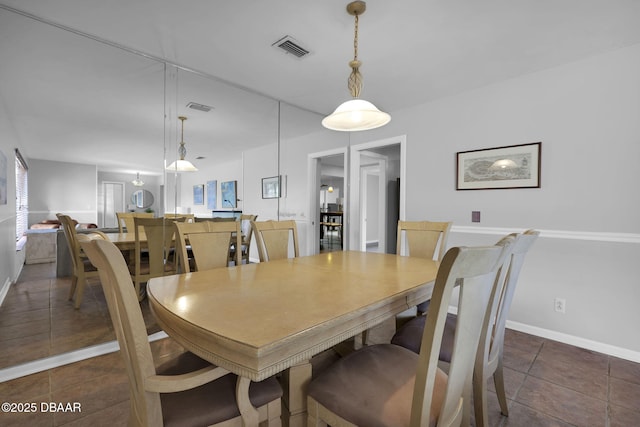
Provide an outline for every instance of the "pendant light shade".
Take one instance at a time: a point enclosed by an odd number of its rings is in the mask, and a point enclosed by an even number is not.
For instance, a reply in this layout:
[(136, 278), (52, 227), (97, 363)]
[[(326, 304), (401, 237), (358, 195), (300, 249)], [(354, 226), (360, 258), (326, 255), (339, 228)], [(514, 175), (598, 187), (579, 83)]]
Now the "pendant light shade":
[(165, 168), (167, 170), (177, 172), (193, 172), (198, 170), (192, 163), (185, 159), (186, 155), (186, 149), (184, 139), (184, 122), (187, 118), (183, 116), (179, 116), (178, 119), (182, 121), (181, 137), (181, 141), (178, 149), (178, 153), (181, 159), (175, 161)]
[(381, 111), (372, 103), (359, 98), (363, 83), (363, 79), (359, 69), (361, 63), (358, 59), (358, 17), (366, 11), (366, 3), (363, 1), (355, 1), (347, 4), (347, 12), (355, 18), (354, 45), (354, 59), (348, 63), (352, 70), (348, 80), (348, 88), (353, 99), (345, 102), (338, 106), (334, 112), (322, 120), (322, 125), (329, 129), (339, 131), (358, 131), (374, 129), (385, 125), (390, 122), (391, 118), (389, 114)]
[(338, 131), (358, 131), (374, 129), (386, 125), (391, 119), (389, 114), (381, 111), (373, 104), (365, 100), (356, 98), (345, 102), (338, 106), (334, 112), (322, 120), (322, 125), (326, 128)]
[(144, 185), (144, 180), (143, 182), (140, 178), (140, 173), (138, 172), (136, 176), (136, 179), (130, 182), (135, 186), (137, 186), (139, 187)]

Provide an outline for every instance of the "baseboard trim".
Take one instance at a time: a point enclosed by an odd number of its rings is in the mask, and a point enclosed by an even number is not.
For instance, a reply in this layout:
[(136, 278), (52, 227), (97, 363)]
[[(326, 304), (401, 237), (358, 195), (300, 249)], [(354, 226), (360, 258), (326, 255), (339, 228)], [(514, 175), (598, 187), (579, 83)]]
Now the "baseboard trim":
[[(506, 324), (506, 328), (570, 345), (612, 356), (638, 363), (640, 363), (640, 352), (638, 352), (623, 348), (579, 337), (555, 331), (534, 326), (518, 322), (507, 320)], [(457, 307), (453, 306), (449, 306), (448, 313), (457, 314)]]
[(8, 276), (0, 289), (0, 306), (2, 306), (4, 300), (8, 292), (11, 285), (11, 280)]
[[(640, 234), (634, 233), (618, 233), (602, 232), (580, 231), (556, 230), (538, 230), (541, 238), (550, 238), (572, 240), (583, 240), (605, 242), (629, 243), (640, 244)], [(525, 231), (524, 229), (512, 228), (485, 227), (463, 226), (457, 226), (453, 225), (450, 232), (457, 233), (495, 235), (499, 236), (514, 233), (519, 233)]]
[[(0, 370), (0, 382), (4, 382), (25, 376), (44, 371), (91, 358), (114, 352), (119, 350), (119, 346), (116, 340), (110, 342), (88, 347), (74, 351), (37, 360), (14, 366)], [(167, 337), (167, 334), (163, 331), (149, 335), (149, 342), (156, 341)]]
[(640, 352), (635, 351), (579, 337), (559, 332), (512, 321), (507, 321), (506, 326), (507, 328), (518, 331), (574, 346), (594, 351), (634, 362), (640, 363)]

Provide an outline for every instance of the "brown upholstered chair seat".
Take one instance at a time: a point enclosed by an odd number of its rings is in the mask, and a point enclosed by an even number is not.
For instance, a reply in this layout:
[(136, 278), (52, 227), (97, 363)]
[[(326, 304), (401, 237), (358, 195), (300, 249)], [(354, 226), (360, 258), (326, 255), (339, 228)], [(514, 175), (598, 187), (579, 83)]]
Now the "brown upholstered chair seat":
[[(418, 315), (400, 327), (393, 337), (391, 343), (404, 347), (416, 353), (420, 353), (421, 342), (426, 320), (426, 314), (424, 315)], [(455, 314), (448, 313), (446, 317), (441, 347), (439, 356), (439, 360), (450, 363), (453, 349), (453, 342), (455, 334), (456, 322), (457, 318)], [(429, 300), (423, 306), (425, 313), (428, 312)]]
[[(389, 344), (380, 344), (366, 347), (341, 359), (331, 366), (320, 376), (311, 382), (308, 389), (308, 395), (314, 398), (320, 404), (349, 421), (357, 425), (371, 427), (385, 426), (390, 427), (409, 426), (416, 370), (418, 362), (418, 355), (402, 347)], [(448, 376), (438, 368), (431, 408), (431, 425), (435, 425), (444, 397)], [(376, 381), (372, 380), (371, 373), (376, 373)]]
[[(228, 374), (214, 381), (193, 389), (175, 393), (166, 393), (160, 394), (164, 426), (199, 426), (210, 425), (234, 418), (240, 415), (235, 396), (236, 375)], [(192, 372), (210, 365), (210, 363), (189, 352), (186, 352), (158, 367), (157, 374), (162, 375), (177, 375)], [(282, 396), (282, 389), (275, 378), (272, 377), (260, 382), (252, 382), (249, 388), (249, 397), (253, 407), (259, 407)]]

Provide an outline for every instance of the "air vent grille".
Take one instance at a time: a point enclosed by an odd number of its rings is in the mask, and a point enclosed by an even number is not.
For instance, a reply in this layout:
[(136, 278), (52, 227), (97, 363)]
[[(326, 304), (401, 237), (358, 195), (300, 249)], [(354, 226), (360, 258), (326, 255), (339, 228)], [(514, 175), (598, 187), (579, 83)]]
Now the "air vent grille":
[(213, 107), (197, 103), (193, 102), (189, 102), (186, 106), (191, 109), (207, 112), (211, 111), (213, 108)]
[(299, 58), (303, 57), (310, 53), (310, 51), (302, 46), (295, 40), (290, 36), (285, 36), (271, 45), (278, 48), (279, 48), (286, 52), (286, 53), (291, 54)]

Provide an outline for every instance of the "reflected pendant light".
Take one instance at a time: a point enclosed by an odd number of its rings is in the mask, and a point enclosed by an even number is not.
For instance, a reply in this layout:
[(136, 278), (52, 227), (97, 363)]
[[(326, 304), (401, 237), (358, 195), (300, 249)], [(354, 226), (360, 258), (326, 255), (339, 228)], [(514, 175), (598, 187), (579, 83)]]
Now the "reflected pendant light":
[(184, 122), (187, 118), (183, 116), (179, 116), (178, 119), (182, 121), (181, 140), (178, 150), (178, 153), (180, 158), (169, 165), (166, 169), (171, 171), (178, 172), (193, 172), (198, 170), (192, 163), (185, 159), (186, 155), (186, 151), (184, 139)]
[(348, 80), (348, 88), (353, 99), (345, 102), (338, 106), (334, 112), (322, 120), (322, 125), (329, 129), (339, 131), (358, 131), (374, 129), (386, 125), (391, 119), (389, 114), (381, 111), (373, 104), (365, 100), (359, 98), (363, 83), (363, 79), (359, 69), (361, 63), (358, 59), (358, 29), (359, 15), (362, 15), (366, 9), (366, 3), (363, 1), (355, 1), (347, 4), (347, 12), (355, 18), (354, 43), (354, 59), (348, 63), (352, 70)]
[(140, 173), (138, 172), (136, 176), (136, 179), (130, 182), (135, 186), (137, 186), (139, 187), (144, 185), (144, 180), (143, 182), (140, 178)]

